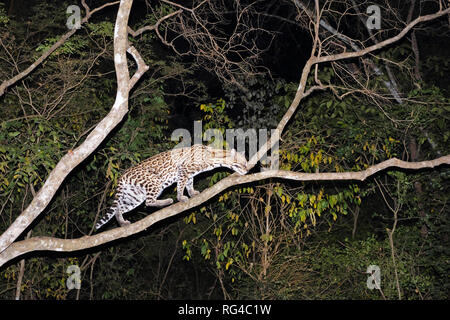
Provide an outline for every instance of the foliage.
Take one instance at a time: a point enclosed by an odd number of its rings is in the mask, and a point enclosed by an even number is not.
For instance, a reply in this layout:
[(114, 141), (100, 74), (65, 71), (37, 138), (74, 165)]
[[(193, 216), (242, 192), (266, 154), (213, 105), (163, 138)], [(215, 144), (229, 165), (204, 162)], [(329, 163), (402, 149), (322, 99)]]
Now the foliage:
[(238, 83), (244, 83), (245, 91), (240, 87), (229, 84), (224, 85), (224, 89), (227, 100), (228, 107), (238, 112), (237, 119), (237, 126), (244, 128), (250, 127), (255, 129), (266, 128), (275, 128), (280, 120), (279, 116), (283, 114), (283, 110), (287, 109), (291, 102), (291, 96), (285, 93), (291, 92), (295, 85), (286, 83), (283, 79), (272, 80), (261, 76), (255, 76), (253, 77), (239, 78)]
[(9, 20), (8, 16), (7, 16), (4, 8), (4, 4), (2, 2), (0, 5), (0, 24), (4, 24), (5, 25), (7, 24)]

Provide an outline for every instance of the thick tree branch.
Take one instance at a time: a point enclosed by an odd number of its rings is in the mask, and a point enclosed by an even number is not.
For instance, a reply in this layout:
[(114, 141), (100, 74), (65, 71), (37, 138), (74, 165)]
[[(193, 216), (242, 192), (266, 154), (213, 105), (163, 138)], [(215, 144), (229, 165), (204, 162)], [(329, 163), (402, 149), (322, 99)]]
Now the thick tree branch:
[(45, 183), (28, 206), (6, 231), (0, 237), (0, 252), (7, 248), (39, 215), (47, 206), (66, 177), (70, 172), (93, 152), (122, 119), (128, 110), (129, 78), (129, 73), (127, 65), (126, 52), (128, 48), (128, 33), (127, 31), (128, 19), (132, 4), (132, 0), (121, 0), (119, 8), (114, 33), (114, 60), (118, 87), (115, 102), (111, 110), (106, 117), (102, 119), (81, 145), (75, 149), (70, 151), (64, 156), (61, 159), (49, 175)]
[(160, 210), (126, 227), (115, 228), (92, 236), (87, 236), (76, 239), (63, 239), (47, 237), (35, 237), (11, 244), (5, 251), (0, 254), (0, 266), (13, 259), (28, 252), (41, 251), (71, 252), (91, 248), (121, 238), (127, 237), (145, 230), (157, 222), (163, 220), (200, 205), (228, 188), (238, 185), (262, 180), (272, 178), (278, 178), (299, 181), (363, 181), (375, 174), (383, 170), (391, 168), (397, 168), (415, 170), (427, 168), (433, 168), (445, 164), (450, 165), (450, 154), (443, 157), (429, 161), (415, 162), (407, 162), (395, 158), (387, 160), (362, 171), (356, 172), (316, 173), (304, 173), (280, 170), (266, 171), (244, 176), (232, 175), (220, 181), (200, 194), (192, 198), (187, 202), (179, 202), (173, 205)]

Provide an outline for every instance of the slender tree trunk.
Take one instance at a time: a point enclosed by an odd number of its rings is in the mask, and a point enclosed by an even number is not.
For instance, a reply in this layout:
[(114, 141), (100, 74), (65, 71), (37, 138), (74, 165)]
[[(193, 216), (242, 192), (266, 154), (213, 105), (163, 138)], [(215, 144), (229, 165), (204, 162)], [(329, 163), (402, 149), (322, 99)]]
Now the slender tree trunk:
[[(418, 200), (419, 215), (423, 220), (426, 216), (426, 215), (422, 201), (423, 192), (422, 187), (422, 183), (419, 181), (415, 181), (414, 184), (415, 193), (416, 193)], [(411, 155), (411, 160), (414, 161), (418, 161), (419, 157), (419, 149), (418, 149), (416, 140), (414, 137), (410, 137), (409, 142), (409, 147)], [(426, 225), (424, 222), (421, 228), (421, 237), (426, 238), (428, 234), (428, 230)]]
[(15, 1), (14, 0), (10, 0), (8, 11), (8, 16), (11, 16), (13, 14)]

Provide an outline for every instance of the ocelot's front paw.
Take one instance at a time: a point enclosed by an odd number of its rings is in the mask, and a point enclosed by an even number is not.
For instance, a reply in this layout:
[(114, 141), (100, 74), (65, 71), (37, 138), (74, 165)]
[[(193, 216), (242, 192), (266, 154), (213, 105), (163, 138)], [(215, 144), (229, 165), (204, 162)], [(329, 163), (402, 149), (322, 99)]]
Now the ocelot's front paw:
[(179, 197), (178, 196), (178, 201), (183, 202), (189, 201), (188, 200), (189, 198), (187, 196), (183, 195)]
[(123, 227), (125, 227), (131, 224), (131, 222), (127, 220), (122, 220), (124, 221), (120, 222), (120, 226)]
[(199, 194), (200, 192), (196, 190), (193, 190), (189, 192), (190, 197), (193, 197)]

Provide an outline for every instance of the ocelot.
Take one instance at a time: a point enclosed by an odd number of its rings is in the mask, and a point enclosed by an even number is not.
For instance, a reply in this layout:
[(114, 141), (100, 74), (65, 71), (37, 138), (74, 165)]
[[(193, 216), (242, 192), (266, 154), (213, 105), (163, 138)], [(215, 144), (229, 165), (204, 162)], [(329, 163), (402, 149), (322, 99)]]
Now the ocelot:
[(189, 199), (183, 194), (186, 188), (190, 198), (200, 193), (193, 188), (193, 177), (201, 173), (219, 167), (227, 167), (242, 175), (247, 173), (247, 162), (245, 157), (234, 149), (230, 150), (214, 149), (210, 147), (202, 145), (193, 145), (192, 147), (180, 148), (176, 148), (169, 151), (158, 154), (143, 161), (137, 165), (126, 170), (119, 179), (113, 204), (106, 215), (95, 225), (96, 230), (100, 228), (114, 216), (122, 227), (131, 223), (123, 218), (123, 214), (132, 210), (137, 207), (145, 201), (146, 206), (160, 207), (169, 205), (173, 203), (173, 199), (157, 199), (164, 189), (175, 183), (177, 184), (177, 200), (183, 202)]

